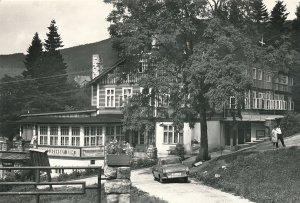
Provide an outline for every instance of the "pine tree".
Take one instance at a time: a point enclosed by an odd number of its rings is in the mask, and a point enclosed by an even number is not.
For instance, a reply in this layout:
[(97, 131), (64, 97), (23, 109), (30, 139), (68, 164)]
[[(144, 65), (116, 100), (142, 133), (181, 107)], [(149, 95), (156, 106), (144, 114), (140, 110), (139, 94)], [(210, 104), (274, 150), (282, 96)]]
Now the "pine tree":
[(272, 12), (271, 10), (271, 15), (270, 19), (271, 25), (274, 30), (283, 31), (283, 26), (286, 20), (289, 13), (286, 13), (286, 5), (283, 4), (283, 1), (278, 0), (273, 8)]
[(40, 61), (43, 54), (43, 46), (41, 41), (38, 35), (38, 33), (35, 33), (34, 38), (33, 36), (32, 42), (28, 49), (27, 48), (27, 53), (28, 53), (25, 58), (24, 64), (25, 64), (26, 69), (23, 73), (24, 77), (28, 77), (35, 78), (39, 76), (39, 61)]
[(58, 26), (57, 28), (55, 20), (52, 20), (50, 26), (48, 27), (49, 31), (50, 32), (45, 35), (47, 35), (47, 39), (45, 41), (45, 47), (46, 51), (50, 52), (55, 51), (59, 48), (63, 47), (61, 38), (57, 31), (58, 30)]
[(252, 11), (250, 15), (251, 20), (259, 24), (262, 23), (267, 22), (269, 18), (269, 15), (266, 7), (262, 0), (253, 0), (251, 3), (251, 11)]
[(300, 4), (299, 4), (296, 9), (295, 16), (296, 14), (296, 19), (293, 20), (293, 29), (295, 30), (299, 30), (300, 28)]
[(39, 89), (48, 93), (52, 93), (63, 90), (66, 86), (67, 80), (67, 66), (64, 62), (63, 58), (58, 48), (63, 47), (61, 38), (57, 31), (58, 29), (56, 25), (54, 20), (52, 20), (50, 25), (48, 28), (49, 32), (46, 34), (47, 38), (44, 43), (45, 51), (42, 59), (41, 66), (43, 72), (43, 76), (47, 77), (39, 81), (40, 85)]
[(229, 11), (229, 21), (234, 25), (238, 27), (240, 27), (241, 26), (243, 22), (243, 18), (241, 8), (240, 10), (239, 5), (237, 1), (235, 0), (230, 2)]

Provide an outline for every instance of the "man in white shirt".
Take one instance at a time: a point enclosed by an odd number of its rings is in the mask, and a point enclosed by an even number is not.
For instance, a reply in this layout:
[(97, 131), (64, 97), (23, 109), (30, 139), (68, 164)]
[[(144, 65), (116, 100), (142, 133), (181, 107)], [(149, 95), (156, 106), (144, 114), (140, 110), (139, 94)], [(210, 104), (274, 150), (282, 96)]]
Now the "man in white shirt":
[(277, 135), (278, 140), (280, 140), (283, 147), (285, 147), (284, 141), (282, 133), (280, 126), (280, 124), (276, 127), (275, 131), (276, 129)]

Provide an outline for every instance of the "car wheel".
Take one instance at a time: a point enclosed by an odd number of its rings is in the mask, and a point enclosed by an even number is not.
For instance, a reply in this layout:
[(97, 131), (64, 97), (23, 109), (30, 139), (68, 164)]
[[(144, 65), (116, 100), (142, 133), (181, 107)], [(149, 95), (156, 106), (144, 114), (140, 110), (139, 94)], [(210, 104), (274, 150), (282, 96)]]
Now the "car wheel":
[(157, 178), (155, 177), (154, 172), (152, 172), (154, 180), (155, 181), (157, 181)]
[(164, 183), (164, 181), (160, 175), (159, 177), (159, 181), (160, 183)]

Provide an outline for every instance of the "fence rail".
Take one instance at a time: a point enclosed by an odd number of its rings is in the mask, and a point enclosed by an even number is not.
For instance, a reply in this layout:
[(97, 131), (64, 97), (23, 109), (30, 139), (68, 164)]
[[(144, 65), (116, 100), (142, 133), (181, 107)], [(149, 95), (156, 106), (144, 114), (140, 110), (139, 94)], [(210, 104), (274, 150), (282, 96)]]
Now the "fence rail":
[[(0, 182), (0, 185), (15, 185), (19, 186), (30, 185), (34, 185), (35, 187), (39, 185), (49, 185), (51, 189), (53, 184), (54, 185), (74, 185), (81, 186), (81, 190), (77, 191), (36, 191), (16, 192), (0, 192), (0, 196), (3, 195), (34, 195), (37, 203), (41, 202), (40, 201), (40, 196), (43, 195), (81, 195), (85, 194), (87, 189), (97, 189), (97, 203), (101, 203), (101, 179), (102, 167), (98, 166), (80, 167), (72, 166), (68, 167), (34, 166), (28, 166), (24, 167), (0, 167), (0, 170), (35, 170), (36, 174), (36, 181), (34, 182)], [(66, 182), (68, 181), (60, 182), (40, 182), (40, 171), (45, 170), (51, 170), (53, 169), (94, 169), (98, 170), (98, 185), (96, 186), (86, 186), (86, 182), (82, 181), (72, 181)]]

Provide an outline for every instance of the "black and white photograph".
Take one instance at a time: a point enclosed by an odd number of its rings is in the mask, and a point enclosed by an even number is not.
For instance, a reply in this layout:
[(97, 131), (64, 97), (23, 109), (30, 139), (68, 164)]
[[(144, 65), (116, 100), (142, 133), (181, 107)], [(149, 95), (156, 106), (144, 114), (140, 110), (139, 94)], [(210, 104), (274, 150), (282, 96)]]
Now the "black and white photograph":
[(300, 0), (0, 0), (0, 203), (203, 203), (300, 203)]

